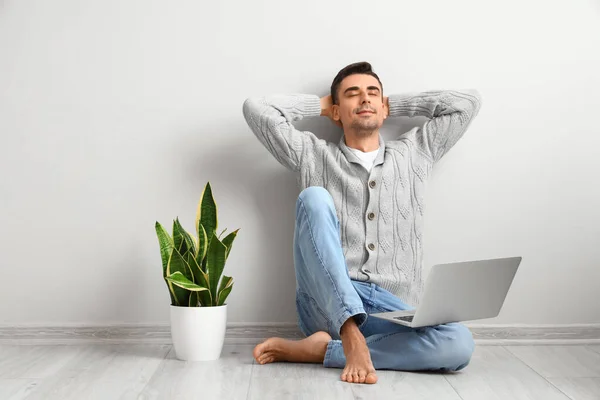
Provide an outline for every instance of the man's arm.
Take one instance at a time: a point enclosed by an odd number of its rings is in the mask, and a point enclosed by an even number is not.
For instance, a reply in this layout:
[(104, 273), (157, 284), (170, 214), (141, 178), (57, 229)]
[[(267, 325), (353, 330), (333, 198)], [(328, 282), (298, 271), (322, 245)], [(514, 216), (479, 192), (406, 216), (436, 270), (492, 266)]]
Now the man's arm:
[(317, 95), (303, 94), (293, 94), (291, 95), (275, 95), (263, 97), (253, 97), (246, 99), (243, 105), (243, 114), (249, 126), (258, 139), (277, 160), (281, 164), (294, 171), (299, 171), (304, 155), (313, 151), (319, 139), (310, 132), (297, 130), (291, 123), (306, 117), (314, 117), (322, 115), (322, 101)]
[(478, 91), (474, 89), (467, 90), (425, 91), (427, 92), (391, 95), (386, 100), (389, 110), (389, 117), (409, 116), (407, 117), (424, 116), (432, 119), (426, 122), (423, 127), (418, 129), (413, 139), (418, 148), (423, 152), (434, 162), (440, 160), (458, 141), (463, 135), (473, 119), (478, 113), (482, 103), (482, 99)]

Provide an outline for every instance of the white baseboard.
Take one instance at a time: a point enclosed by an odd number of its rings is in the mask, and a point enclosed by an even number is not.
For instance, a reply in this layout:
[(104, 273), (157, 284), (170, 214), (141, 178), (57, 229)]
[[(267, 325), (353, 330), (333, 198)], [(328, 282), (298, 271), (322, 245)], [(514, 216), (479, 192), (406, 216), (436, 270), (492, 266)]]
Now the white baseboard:
[[(102, 325), (65, 324), (57, 325), (29, 325), (0, 326), (0, 344), (48, 345), (71, 344), (94, 344), (103, 343), (122, 344), (126, 343), (171, 344), (170, 328), (169, 324), (124, 324)], [(538, 325), (513, 324), (495, 325), (481, 325), (465, 323), (472, 333), (477, 345), (578, 345), (600, 344), (600, 324)], [(256, 344), (269, 337), (276, 336), (291, 339), (300, 339), (304, 337), (295, 323), (228, 323), (225, 340), (225, 344)]]

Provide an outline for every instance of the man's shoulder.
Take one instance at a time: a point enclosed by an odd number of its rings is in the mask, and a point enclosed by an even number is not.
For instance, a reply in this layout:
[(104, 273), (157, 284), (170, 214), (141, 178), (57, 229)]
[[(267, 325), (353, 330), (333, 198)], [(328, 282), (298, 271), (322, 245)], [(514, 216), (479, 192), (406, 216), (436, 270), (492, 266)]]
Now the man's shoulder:
[(402, 156), (406, 155), (410, 150), (410, 144), (406, 142), (406, 139), (402, 136), (401, 136), (393, 140), (385, 141), (386, 152), (390, 153), (393, 156), (401, 155)]
[(386, 151), (395, 156), (418, 158), (422, 158), (429, 161), (429, 158), (421, 149), (417, 144), (418, 137), (420, 128), (415, 127), (393, 140), (386, 141)]
[(303, 167), (305, 169), (312, 170), (315, 168), (322, 168), (324, 164), (330, 164), (335, 163), (339, 156), (340, 150), (336, 142), (329, 141), (318, 137), (313, 133), (309, 131), (302, 131), (307, 135), (305, 136), (310, 143), (310, 145), (305, 147)]
[(338, 154), (341, 150), (337, 141), (332, 141), (318, 137), (313, 132), (304, 131), (308, 133), (313, 143), (313, 148), (315, 152), (325, 153)]

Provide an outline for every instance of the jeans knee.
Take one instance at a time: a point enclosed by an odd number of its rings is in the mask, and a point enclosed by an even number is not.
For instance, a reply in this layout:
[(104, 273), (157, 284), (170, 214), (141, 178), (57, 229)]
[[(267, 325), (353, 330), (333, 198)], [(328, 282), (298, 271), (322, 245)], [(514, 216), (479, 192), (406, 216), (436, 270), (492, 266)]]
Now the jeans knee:
[(468, 328), (461, 324), (456, 324), (456, 330), (453, 349), (453, 356), (454, 370), (457, 371), (463, 369), (469, 364), (474, 351), (475, 345), (472, 334)]
[(312, 213), (317, 212), (321, 210), (325, 210), (329, 211), (334, 206), (332, 197), (330, 193), (324, 188), (319, 186), (311, 186), (304, 189), (300, 194), (296, 203), (297, 209), (300, 204), (304, 207), (307, 212)]
[(445, 335), (448, 335), (450, 339), (446, 342), (442, 353), (444, 354), (443, 369), (449, 371), (458, 371), (466, 367), (470, 362), (475, 346), (472, 334), (468, 328), (461, 324), (452, 324), (453, 328), (450, 332), (446, 332)]

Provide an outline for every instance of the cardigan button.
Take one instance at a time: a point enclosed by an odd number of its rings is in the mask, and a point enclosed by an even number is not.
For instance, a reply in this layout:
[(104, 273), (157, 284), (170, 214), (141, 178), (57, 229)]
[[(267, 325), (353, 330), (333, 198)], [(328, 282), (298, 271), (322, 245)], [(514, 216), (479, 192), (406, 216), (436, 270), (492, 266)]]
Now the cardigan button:
[(376, 182), (373, 180), (374, 181), (370, 181), (369, 185), (372, 189), (373, 188), (376, 186)]
[(375, 249), (375, 245), (372, 243), (371, 242), (368, 246), (368, 247), (370, 250), (374, 250)]
[(368, 218), (369, 220), (373, 220), (375, 216), (375, 214), (371, 212), (371, 213), (368, 214)]

